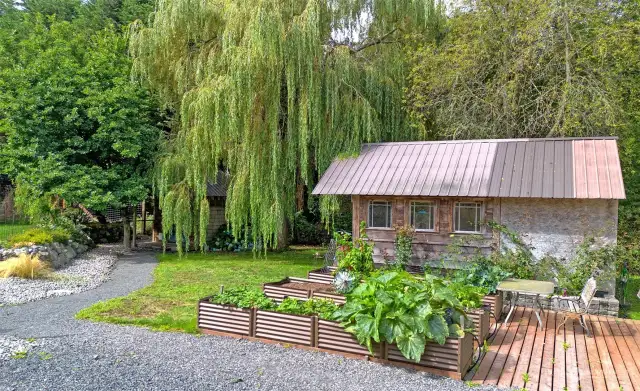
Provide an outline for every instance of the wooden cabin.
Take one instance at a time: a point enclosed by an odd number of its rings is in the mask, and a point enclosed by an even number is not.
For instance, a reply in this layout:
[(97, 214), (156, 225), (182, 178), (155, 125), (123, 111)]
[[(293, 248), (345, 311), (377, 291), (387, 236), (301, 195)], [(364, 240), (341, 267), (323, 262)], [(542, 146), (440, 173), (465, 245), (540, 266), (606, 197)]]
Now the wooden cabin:
[(437, 266), (442, 262), (440, 255), (455, 248), (470, 254), (478, 251), (484, 253), (511, 246), (508, 237), (490, 228), (488, 222), (496, 222), (519, 234), (537, 258), (547, 254), (567, 260), (572, 258), (577, 247), (586, 236), (593, 236), (605, 243), (615, 243), (618, 220), (618, 200), (625, 196), (616, 138), (559, 138), (555, 139), (528, 139), (404, 142), (364, 144), (358, 157), (334, 160), (312, 192), (316, 195), (342, 195), (351, 197), (353, 208), (353, 233), (357, 236), (360, 222), (365, 221), (367, 236), (375, 243), (374, 258), (378, 264), (394, 258), (395, 227), (409, 225), (415, 229), (412, 264), (419, 265), (427, 263)]

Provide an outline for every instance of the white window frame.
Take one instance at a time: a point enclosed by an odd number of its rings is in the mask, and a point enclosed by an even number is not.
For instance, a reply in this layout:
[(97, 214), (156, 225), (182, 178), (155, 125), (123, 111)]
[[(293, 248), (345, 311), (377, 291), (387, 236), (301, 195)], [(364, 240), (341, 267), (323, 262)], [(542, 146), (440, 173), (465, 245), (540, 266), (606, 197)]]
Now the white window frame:
[[(480, 234), (482, 233), (482, 220), (484, 209), (484, 202), (480, 201), (455, 201), (453, 206), (452, 217), (452, 224), (453, 232), (457, 233)], [(469, 231), (457, 230), (456, 228), (460, 227), (460, 215), (459, 210), (461, 204), (474, 204), (477, 206), (477, 210), (476, 215), (478, 219), (474, 225), (477, 227), (477, 231)]]
[[(409, 206), (409, 219), (410, 225), (414, 228), (416, 232), (436, 232), (437, 217), (437, 213), (438, 207), (437, 202), (432, 201), (428, 200), (411, 200)], [(431, 229), (419, 229), (415, 227), (415, 223), (414, 214), (415, 211), (414, 206), (417, 204), (431, 204), (431, 209), (433, 225)]]
[[(392, 201), (384, 200), (371, 200), (368, 202), (367, 215), (367, 228), (378, 229), (392, 229), (393, 209), (393, 205)], [(372, 226), (372, 206), (375, 204), (388, 204), (389, 211), (386, 215), (388, 219), (387, 224), (389, 226)]]

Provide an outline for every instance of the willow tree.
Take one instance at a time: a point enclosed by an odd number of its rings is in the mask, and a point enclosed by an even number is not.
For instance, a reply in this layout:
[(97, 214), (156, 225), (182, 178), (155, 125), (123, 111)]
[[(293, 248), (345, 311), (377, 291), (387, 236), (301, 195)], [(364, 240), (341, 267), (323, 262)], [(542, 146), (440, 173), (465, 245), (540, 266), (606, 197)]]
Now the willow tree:
[(158, 164), (157, 186), (163, 211), (163, 229), (167, 232), (175, 227), (178, 244), (192, 234), (204, 246), (209, 209), (206, 197), (206, 184), (222, 165), (230, 174), (226, 208), (227, 218), (237, 235), (245, 227), (251, 226), (251, 240), (262, 243), (264, 247), (276, 246), (285, 222), (295, 211), (296, 184), (311, 185), (316, 174), (323, 172), (338, 154), (358, 151), (361, 143), (384, 140), (400, 140), (417, 137), (407, 125), (402, 107), (404, 82), (406, 75), (402, 45), (407, 38), (433, 33), (442, 19), (443, 8), (432, 0), (160, 0), (148, 26), (132, 26), (131, 43), (135, 77), (148, 84), (177, 115), (174, 131), (167, 143), (165, 154)]

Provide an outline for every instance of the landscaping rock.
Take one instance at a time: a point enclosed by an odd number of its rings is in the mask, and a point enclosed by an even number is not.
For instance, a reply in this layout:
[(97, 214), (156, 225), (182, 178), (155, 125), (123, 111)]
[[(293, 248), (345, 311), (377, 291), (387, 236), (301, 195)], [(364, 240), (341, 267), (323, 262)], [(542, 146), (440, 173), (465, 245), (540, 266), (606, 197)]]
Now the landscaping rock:
[[(54, 243), (49, 250), (52, 265), (65, 265), (54, 272), (52, 278), (31, 280), (18, 278), (12, 278), (0, 279), (0, 304), (18, 304), (54, 296), (63, 296), (95, 288), (107, 279), (111, 269), (116, 263), (118, 253), (122, 251), (121, 246), (117, 245), (104, 245), (87, 252), (72, 260), (67, 259), (70, 252), (61, 245)], [(56, 249), (66, 249), (58, 255)]]

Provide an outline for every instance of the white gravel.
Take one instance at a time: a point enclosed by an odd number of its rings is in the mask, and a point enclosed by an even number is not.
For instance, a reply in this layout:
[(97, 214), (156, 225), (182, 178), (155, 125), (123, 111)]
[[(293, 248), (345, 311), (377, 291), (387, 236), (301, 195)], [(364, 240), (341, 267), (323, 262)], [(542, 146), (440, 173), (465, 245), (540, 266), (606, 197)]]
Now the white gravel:
[(40, 345), (34, 338), (27, 339), (17, 338), (10, 336), (0, 336), (0, 361), (5, 360), (26, 358), (26, 356)]
[(56, 270), (51, 277), (44, 279), (23, 279), (14, 277), (10, 278), (0, 279), (0, 305), (10, 305), (19, 304), (55, 296), (64, 296), (95, 288), (108, 279), (110, 271), (117, 261), (118, 253), (122, 253), (122, 245), (109, 244), (111, 245), (101, 245), (96, 248), (78, 256), (68, 265), (61, 269)]

